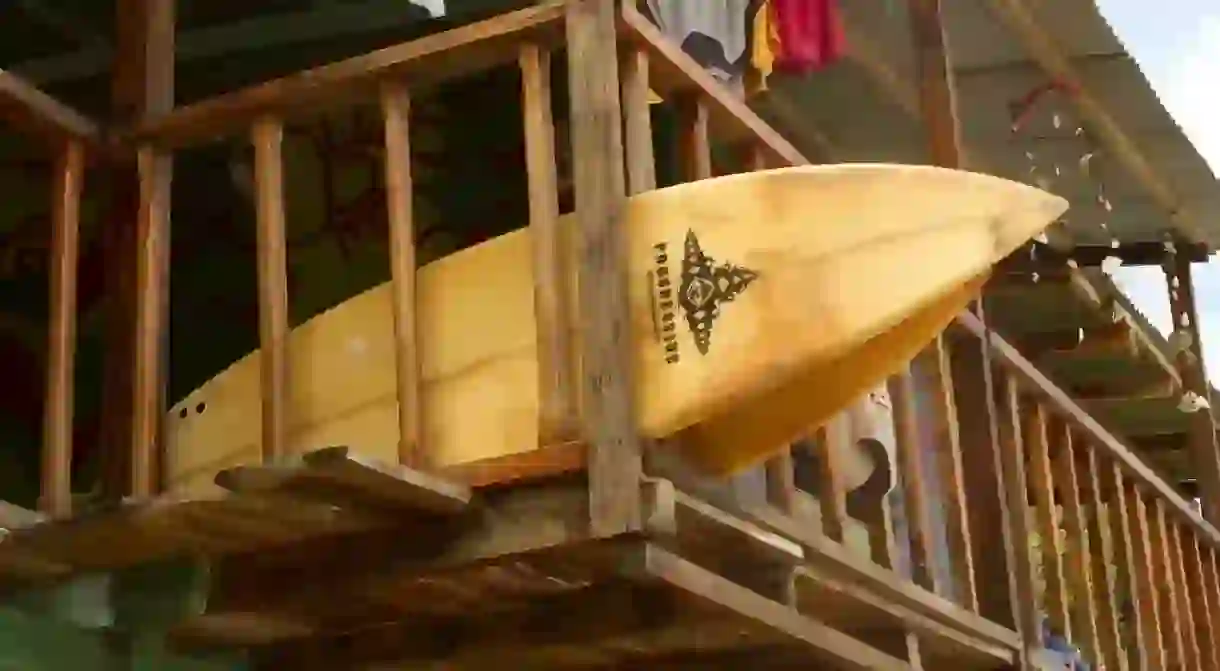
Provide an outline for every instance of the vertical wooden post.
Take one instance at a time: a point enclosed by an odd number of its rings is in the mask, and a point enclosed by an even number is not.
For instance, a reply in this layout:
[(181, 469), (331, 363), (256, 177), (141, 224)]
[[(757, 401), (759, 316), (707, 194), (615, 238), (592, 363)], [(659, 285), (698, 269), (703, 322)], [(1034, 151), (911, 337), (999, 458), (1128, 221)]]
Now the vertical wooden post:
[(523, 47), (519, 57), (522, 80), (522, 109), (525, 138), (534, 288), (534, 302), (539, 360), (538, 390), (540, 401), (539, 432), (540, 444), (547, 445), (571, 440), (576, 432), (576, 398), (572, 369), (571, 320), (566, 299), (572, 290), (570, 270), (563, 248), (564, 237), (560, 231), (557, 168), (553, 117), (550, 53), (532, 44)]
[[(1015, 626), (1027, 645), (1037, 643), (1039, 631), (1028, 631), (1033, 617), (1025, 611), (1036, 606), (1022, 602), (1015, 568), (1029, 563), (1027, 538), (1012, 539), (1013, 526), (1009, 501), (1022, 500), (1015, 492), (1006, 497), (1003, 488), (1006, 484), (996, 419), (996, 405), (992, 383), (989, 343), (983, 342), (980, 352), (971, 344), (954, 363), (954, 381), (960, 383), (958, 371), (969, 379), (956, 390), (963, 406), (960, 411), (967, 499), (974, 559), (980, 575), (976, 576), (980, 611), (983, 615)], [(960, 134), (952, 72), (946, 45), (940, 0), (908, 0), (912, 36), (915, 50), (921, 107), (931, 163), (942, 167), (957, 168), (962, 164)], [(1016, 562), (1017, 552), (1023, 553), (1022, 561)], [(1026, 667), (1030, 663), (1023, 658), (1021, 665)], [(982, 317), (981, 303), (977, 309)]]
[(68, 141), (60, 151), (53, 181), (50, 257), (49, 324), (40, 507), (43, 512), (57, 518), (71, 515), (71, 486), (74, 385), (74, 365), (76, 345), (77, 284), (79, 252), (79, 217), (84, 168), (84, 149), (79, 141)]
[(409, 137), (410, 98), (406, 87), (397, 81), (383, 84), (381, 95), (385, 149), (385, 184), (389, 239), (396, 378), (398, 403), (399, 436), (398, 455), (400, 464), (411, 467), (418, 467), (426, 463), (426, 455), (421, 453), (420, 366), (418, 352), (416, 281), (417, 267), (413, 212), (413, 189), (410, 141)]
[[(1183, 392), (1192, 392), (1210, 401), (1210, 385), (1207, 379), (1202, 353), (1201, 340), (1194, 291), (1191, 261), (1183, 254), (1170, 254), (1166, 260), (1164, 271), (1167, 279), (1171, 314), (1175, 329), (1187, 333), (1191, 345), (1175, 355), (1175, 364), (1183, 383)], [(1188, 443), (1197, 478), (1204, 517), (1214, 524), (1220, 522), (1220, 452), (1218, 448), (1211, 408), (1192, 413)]]
[(649, 58), (647, 52), (633, 46), (622, 57), (623, 82), (622, 87), (622, 103), (625, 120), (628, 193), (632, 195), (656, 189), (656, 169), (649, 99), (650, 85)]
[(911, 576), (915, 583), (941, 596), (947, 596), (946, 586), (934, 566), (936, 542), (933, 530), (930, 506), (935, 502), (929, 495), (927, 476), (921, 453), (922, 446), (916, 403), (916, 388), (912, 366), (909, 364), (887, 381), (893, 408), (895, 430), (897, 465), (905, 506), (910, 548)]
[(678, 98), (679, 129), (678, 150), (682, 167), (682, 180), (689, 181), (707, 179), (713, 176), (713, 172), (709, 130), (709, 111), (707, 105), (698, 93), (692, 93)]
[(1039, 633), (1023, 631), (1027, 619), (1018, 609), (1036, 604), (1019, 604), (1015, 554), (1019, 545), (1022, 552), (1028, 552), (1028, 538), (1013, 538), (1008, 496), (1004, 496), (1004, 486), (1001, 447), (997, 421), (998, 415), (989, 343), (969, 340), (951, 348), (952, 374), (958, 406), (966, 495), (970, 502), (969, 519), (975, 564), (980, 614), (1022, 634), (1024, 642), (1034, 643)]
[(916, 64), (922, 114), (925, 125), (930, 159), (934, 165), (952, 168), (961, 167), (960, 127), (956, 112), (956, 98), (945, 40), (941, 12), (941, 0), (909, 0), (910, 22), (916, 56)]
[(567, 4), (566, 30), (568, 53), (575, 202), (574, 231), (578, 294), (579, 354), (581, 361), (582, 434), (589, 444), (590, 523), (593, 535), (606, 536), (641, 528), (640, 480), (642, 475), (641, 442), (635, 432), (628, 334), (629, 328), (621, 212), (625, 202), (622, 135), (616, 42), (617, 4), (614, 0), (573, 0)]
[(135, 497), (150, 497), (159, 490), (159, 469), (163, 461), (161, 456), (168, 373), (168, 312), (169, 290), (171, 157), (152, 147), (142, 147), (138, 154), (140, 198), (137, 232), (138, 251), (136, 280), (135, 375), (132, 400), (131, 491)]
[(933, 360), (931, 368), (937, 397), (935, 401), (937, 429), (936, 434), (941, 442), (934, 454), (940, 481), (944, 488), (945, 520), (954, 587), (960, 603), (972, 611), (978, 611), (978, 590), (975, 573), (975, 554), (970, 526), (970, 508), (963, 466), (961, 440), (954, 381), (948, 344), (943, 335), (937, 337), (929, 352)]
[[(1010, 533), (1018, 538), (1031, 538), (1033, 531), (1030, 512), (1027, 505), (1028, 493), (1026, 447), (1022, 415), (1022, 399), (1017, 380), (1010, 376), (1004, 376), (1004, 412), (999, 424), (1003, 443), (1000, 456), (1003, 491), (1008, 505), (1010, 520)], [(1011, 580), (1014, 585), (1013, 598), (1022, 602), (1023, 606), (1016, 609), (1019, 631), (1037, 632), (1041, 629), (1036, 604), (1036, 582), (1034, 557), (1031, 552), (1014, 552), (1010, 566)]]
[[(110, 168), (112, 220), (104, 227), (106, 314), (104, 388), (100, 442), (103, 492), (111, 498), (128, 494), (147, 495), (155, 489), (158, 438), (165, 377), (167, 314), (168, 224), (171, 159), (153, 151), (144, 161), (143, 171), (135, 157), (120, 157)], [(116, 51), (112, 76), (112, 110), (115, 123), (131, 123), (170, 111), (174, 102), (175, 1), (171, 0), (117, 0), (115, 12)], [(141, 272), (158, 287), (138, 283)], [(144, 412), (137, 409), (141, 402), (158, 406)], [(137, 352), (141, 341), (146, 350)]]
[(262, 452), (263, 462), (271, 462), (287, 453), (287, 363), (288, 312), (286, 242), (282, 152), (283, 126), (280, 120), (266, 117), (256, 122), (252, 130), (255, 169), (258, 295), (261, 370)]

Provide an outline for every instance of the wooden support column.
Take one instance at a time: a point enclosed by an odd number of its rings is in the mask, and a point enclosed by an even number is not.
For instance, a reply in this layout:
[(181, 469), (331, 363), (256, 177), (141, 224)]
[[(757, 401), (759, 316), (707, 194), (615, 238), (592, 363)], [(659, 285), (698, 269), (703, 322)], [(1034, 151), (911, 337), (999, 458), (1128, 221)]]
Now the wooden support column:
[(60, 150), (53, 182), (50, 258), (49, 323), (47, 362), (47, 384), (45, 394), (40, 511), (54, 517), (68, 517), (72, 512), (71, 479), (73, 452), (73, 408), (75, 391), (74, 370), (76, 343), (77, 284), (79, 252), (79, 212), (85, 165), (85, 151), (80, 141), (69, 141)]
[(910, 23), (915, 51), (921, 113), (924, 121), (930, 160), (934, 165), (951, 168), (959, 168), (962, 162), (960, 127), (956, 112), (956, 95), (946, 47), (941, 14), (941, 0), (909, 0)]
[(578, 353), (581, 363), (582, 434), (589, 446), (589, 511), (592, 534), (602, 536), (637, 530), (641, 523), (640, 479), (642, 474), (641, 444), (634, 427), (624, 249), (625, 244), (619, 219), (625, 203), (624, 159), (616, 35), (618, 4), (613, 0), (572, 0), (567, 7), (566, 26), (571, 104), (571, 133), (575, 197), (574, 250), (578, 291)]
[(418, 351), (416, 280), (417, 268), (413, 199), (412, 157), (410, 143), (410, 96), (406, 87), (397, 81), (383, 84), (381, 96), (385, 141), (385, 183), (387, 215), (389, 228), (392, 305), (395, 345), (396, 387), (398, 402), (399, 444), (398, 449), (399, 463), (409, 467), (418, 467), (425, 463), (427, 456), (421, 450), (421, 406), (420, 391), (421, 373)]
[[(1018, 632), (1027, 646), (1036, 644), (1040, 636), (1039, 631), (1028, 631), (1032, 616), (1025, 609), (1036, 608), (1036, 603), (1022, 601), (1017, 567), (1032, 560), (1027, 555), (1020, 563), (1016, 561), (1016, 552), (1029, 552), (1028, 538), (1013, 538), (1013, 516), (1019, 512), (1011, 509), (1006, 491), (1001, 438), (998, 428), (998, 411), (989, 345), (969, 338), (957, 343), (952, 352), (952, 372), (958, 404), (962, 450), (965, 494), (969, 505), (969, 524), (978, 593), (978, 612), (983, 616)], [(1020, 668), (1029, 668), (1023, 648)]]
[(287, 278), (287, 253), (282, 153), (283, 123), (277, 118), (262, 118), (253, 125), (251, 137), (255, 158), (256, 232), (260, 349), (262, 429), (262, 457), (264, 463), (273, 463), (287, 453), (288, 358), (287, 345), (289, 328)]
[[(1191, 345), (1175, 355), (1175, 366), (1183, 383), (1183, 393), (1192, 392), (1210, 401), (1210, 386), (1206, 375), (1194, 292), (1191, 260), (1187, 254), (1170, 254), (1164, 267), (1168, 285), (1170, 309), (1176, 331), (1184, 331), (1189, 337)], [(1209, 408), (1192, 413), (1188, 443), (1197, 478), (1204, 517), (1215, 524), (1220, 520), (1220, 458), (1214, 426), (1214, 411)]]
[[(153, 491), (157, 466), (154, 460), (164, 397), (168, 293), (167, 283), (170, 158), (150, 149), (140, 166), (135, 156), (120, 156), (109, 169), (110, 213), (104, 232), (106, 291), (104, 389), (101, 432), (98, 448), (102, 450), (102, 490), (110, 498)], [(171, 111), (174, 100), (174, 0), (116, 0), (116, 46), (112, 79), (112, 113), (114, 123), (130, 124)], [(139, 402), (153, 403), (142, 412), (136, 409)], [(143, 379), (137, 383), (137, 369), (143, 364)], [(138, 285), (137, 278), (142, 272), (149, 281)], [(152, 435), (153, 443), (142, 442)]]
[[(1009, 501), (1024, 500), (1023, 496), (1004, 490), (1009, 485), (1005, 478), (989, 347), (971, 342), (958, 349), (952, 361), (953, 392), (960, 405), (958, 417), (963, 456), (964, 484), (970, 542), (974, 562), (979, 612), (986, 617), (1017, 629), (1028, 645), (1038, 641), (1039, 631), (1031, 631), (1034, 603), (1022, 603), (1016, 569), (1031, 562), (1029, 555), (1017, 562), (1016, 552), (1028, 553), (1026, 538), (1012, 538), (1014, 514), (1026, 512), (1010, 510)], [(915, 50), (920, 99), (930, 159), (935, 166), (961, 168), (962, 153), (953, 77), (945, 39), (940, 0), (909, 0), (911, 29)], [(982, 319), (981, 302), (975, 305)], [(1015, 434), (1008, 439), (1020, 440)]]

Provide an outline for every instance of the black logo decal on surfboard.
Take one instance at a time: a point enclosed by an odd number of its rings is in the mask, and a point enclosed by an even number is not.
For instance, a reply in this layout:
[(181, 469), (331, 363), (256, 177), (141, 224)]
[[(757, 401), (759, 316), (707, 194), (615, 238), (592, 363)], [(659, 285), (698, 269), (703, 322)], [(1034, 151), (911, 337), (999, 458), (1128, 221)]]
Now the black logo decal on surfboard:
[(717, 265), (702, 249), (694, 232), (688, 230), (685, 241), (679, 300), (697, 349), (703, 356), (709, 352), (713, 327), (723, 304), (734, 301), (758, 276), (757, 272), (727, 263)]
[(655, 336), (663, 344), (666, 363), (677, 363), (680, 359), (676, 329), (676, 308), (680, 307), (700, 355), (707, 355), (710, 348), (712, 331), (723, 304), (731, 302), (747, 288), (759, 275), (756, 271), (727, 263), (716, 265), (715, 261), (705, 253), (693, 231), (688, 231), (685, 239), (680, 273), (676, 289), (670, 271), (667, 243), (659, 243), (653, 246), (655, 271), (648, 273), (652, 289)]

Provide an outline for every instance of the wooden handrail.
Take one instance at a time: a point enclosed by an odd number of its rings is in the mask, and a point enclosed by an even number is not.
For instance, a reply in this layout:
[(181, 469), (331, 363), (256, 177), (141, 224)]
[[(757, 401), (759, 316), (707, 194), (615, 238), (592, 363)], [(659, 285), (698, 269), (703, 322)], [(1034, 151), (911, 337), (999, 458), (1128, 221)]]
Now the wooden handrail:
[(333, 109), (363, 99), (374, 100), (379, 92), (379, 82), (390, 77), (404, 80), (408, 86), (438, 82), (517, 60), (521, 44), (532, 40), (548, 46), (562, 41), (566, 0), (549, 0), (530, 7), (256, 85), (175, 109), (171, 113), (138, 125), (124, 138), (137, 142), (153, 142), (165, 148), (180, 148), (243, 132), (256, 119), (263, 116), (292, 117)]
[(651, 58), (654, 69), (651, 85), (654, 90), (666, 96), (695, 90), (707, 103), (712, 134), (724, 141), (746, 139), (759, 141), (780, 165), (804, 165), (810, 162), (799, 150), (749, 108), (745, 102), (733, 95), (668, 38), (630, 3), (624, 3), (620, 14), (620, 35), (624, 41), (643, 49)]
[(1188, 502), (1136, 456), (1132, 451), (1099, 423), (1012, 346), (996, 333), (988, 329), (975, 315), (963, 313), (957, 317), (957, 324), (985, 342), (1007, 370), (1022, 379), (1031, 389), (1049, 402), (1051, 410), (1058, 413), (1092, 438), (1090, 445), (1098, 448), (1109, 458), (1119, 464), (1126, 472), (1151, 489), (1168, 503), (1170, 507), (1194, 527), (1197, 533), (1214, 547), (1220, 548), (1220, 532), (1196, 512)]
[(99, 126), (82, 114), (52, 97), (11, 72), (0, 69), (0, 119), (15, 126), (19, 130), (54, 141), (78, 140), (87, 145), (98, 144), (101, 134)]

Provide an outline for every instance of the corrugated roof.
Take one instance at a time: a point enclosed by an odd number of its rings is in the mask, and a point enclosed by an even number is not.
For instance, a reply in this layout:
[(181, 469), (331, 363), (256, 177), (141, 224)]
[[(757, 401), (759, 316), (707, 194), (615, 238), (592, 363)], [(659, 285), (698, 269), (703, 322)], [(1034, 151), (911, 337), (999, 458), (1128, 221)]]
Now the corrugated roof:
[[(1050, 81), (1011, 32), (988, 8), (989, 2), (944, 2), (947, 35), (957, 82), (959, 117), (972, 168), (1016, 179), (1030, 179), (1028, 151), (1052, 190), (1072, 201), (1067, 224), (1073, 239), (1082, 244), (1106, 244), (1113, 235), (1124, 242), (1156, 241), (1173, 225), (1171, 214), (1106, 148), (1075, 131), (1081, 125), (1064, 95), (1054, 91), (1040, 99), (1019, 137), (1013, 138), (1010, 106)], [(1061, 0), (1026, 4), (1039, 25), (1073, 64), (1083, 86), (1107, 110), (1173, 194), (1173, 198), (1212, 249), (1220, 245), (1220, 187), (1203, 158), (1179, 128), (1092, 0)], [(801, 110), (831, 141), (840, 160), (922, 160), (922, 141), (910, 115), (915, 79), (906, 4), (892, 0), (854, 0), (842, 4), (857, 43), (876, 53), (900, 83), (885, 94), (877, 89), (876, 67), (860, 57), (807, 77), (779, 79), (777, 100)], [(1097, 181), (1101, 181), (1112, 211), (1097, 204)], [(1091, 152), (1095, 154), (1088, 176), (1081, 169), (1081, 157)], [(790, 112), (780, 123), (793, 126)]]

